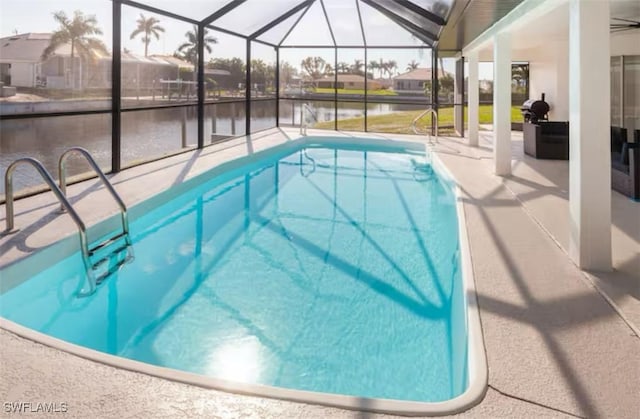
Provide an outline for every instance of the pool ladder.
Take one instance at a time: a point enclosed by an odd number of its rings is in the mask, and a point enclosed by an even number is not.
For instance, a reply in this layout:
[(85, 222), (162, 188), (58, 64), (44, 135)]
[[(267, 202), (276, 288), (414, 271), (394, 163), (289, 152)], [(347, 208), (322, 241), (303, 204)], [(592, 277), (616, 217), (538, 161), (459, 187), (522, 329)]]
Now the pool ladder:
[(303, 103), (300, 109), (300, 117), (301, 121), (300, 126), (300, 135), (306, 136), (307, 134), (308, 123), (306, 119), (306, 115), (307, 111), (313, 117), (316, 122), (318, 122), (317, 114), (315, 112), (307, 103)]
[[(411, 128), (415, 135), (419, 135), (426, 134), (428, 137), (428, 142), (430, 145), (434, 145), (438, 143), (438, 114), (436, 110), (430, 107), (424, 111), (419, 115), (412, 121)], [(425, 133), (419, 131), (417, 127), (418, 122), (424, 117), (430, 114), (435, 118), (433, 118), (435, 126), (435, 136), (429, 132)]]
[[(6, 233), (13, 233), (17, 231), (14, 226), (13, 172), (19, 164), (29, 164), (36, 169), (58, 199), (61, 205), (61, 210), (67, 212), (78, 227), (81, 253), (88, 281), (87, 288), (77, 294), (81, 297), (88, 296), (94, 293), (100, 284), (134, 258), (133, 250), (129, 232), (127, 209), (124, 203), (91, 155), (86, 149), (79, 147), (73, 147), (65, 151), (61, 156), (58, 163), (58, 169), (60, 186), (58, 186), (50, 174), (38, 159), (27, 157), (18, 159), (11, 163), (5, 174), (6, 210)], [(117, 203), (121, 213), (122, 231), (90, 247), (87, 239), (86, 226), (66, 196), (66, 172), (65, 167), (66, 159), (73, 153), (78, 153), (84, 157)]]

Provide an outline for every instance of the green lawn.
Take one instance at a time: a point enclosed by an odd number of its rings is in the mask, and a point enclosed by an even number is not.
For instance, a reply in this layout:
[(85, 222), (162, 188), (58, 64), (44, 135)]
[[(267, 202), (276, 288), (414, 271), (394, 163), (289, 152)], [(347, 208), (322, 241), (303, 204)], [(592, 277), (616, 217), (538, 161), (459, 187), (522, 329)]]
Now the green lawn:
[[(368, 95), (371, 96), (375, 95), (382, 96), (397, 96), (397, 94), (393, 91), (382, 89), (376, 90), (368, 90)], [(364, 89), (337, 89), (338, 94), (345, 94), (364, 95), (365, 92)], [(325, 93), (334, 94), (334, 89), (330, 88), (315, 88), (314, 91), (316, 93)]]
[[(378, 115), (370, 115), (367, 119), (368, 130), (376, 132), (403, 133), (412, 133), (411, 128), (412, 121), (424, 110), (418, 110), (416, 111), (401, 111), (390, 114)], [(453, 107), (449, 107), (440, 109), (438, 121), (440, 127), (439, 131), (444, 134), (448, 132), (452, 131), (453, 122), (454, 118), (453, 113)], [(344, 130), (362, 131), (364, 124), (364, 117), (355, 117), (357, 118), (342, 119), (338, 121), (339, 129)], [(480, 124), (492, 124), (492, 119), (493, 105), (480, 105), (479, 118)], [(511, 114), (513, 122), (521, 122), (522, 118), (519, 106), (512, 106)], [(334, 121), (316, 123), (313, 128), (326, 129), (334, 129)], [(430, 117), (425, 117), (423, 123), (418, 126), (421, 128), (430, 127)], [(465, 121), (468, 121), (466, 111), (465, 107)]]

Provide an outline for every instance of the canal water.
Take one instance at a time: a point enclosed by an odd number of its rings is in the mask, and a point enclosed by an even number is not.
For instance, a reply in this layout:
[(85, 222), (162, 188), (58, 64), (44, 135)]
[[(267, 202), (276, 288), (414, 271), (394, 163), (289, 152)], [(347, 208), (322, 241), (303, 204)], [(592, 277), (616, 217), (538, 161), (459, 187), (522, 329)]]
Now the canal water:
[[(10, 162), (22, 157), (32, 157), (40, 160), (57, 180), (57, 164), (59, 156), (69, 147), (80, 146), (88, 149), (105, 172), (111, 171), (111, 114), (89, 114), (85, 115), (59, 116), (2, 120), (0, 127), (0, 174), (3, 178)], [(127, 167), (197, 146), (197, 107), (191, 106), (122, 112), (121, 125), (122, 166)], [(243, 102), (208, 104), (205, 110), (205, 132), (213, 134), (204, 141), (219, 141), (225, 137), (245, 135), (245, 115)], [(252, 132), (276, 126), (275, 113), (275, 100), (269, 101), (257, 101), (252, 104), (251, 117)], [(44, 183), (33, 168), (23, 165), (17, 169), (14, 176), (14, 190), (18, 195)], [(300, 125), (300, 107), (303, 102), (282, 99), (280, 103), (280, 124), (284, 125)], [(368, 104), (368, 115), (385, 114), (399, 111), (423, 109), (425, 105), (387, 104)], [(335, 121), (334, 102), (318, 101), (309, 101), (319, 122)], [(338, 102), (338, 120), (364, 116), (364, 103)], [(73, 176), (89, 171), (88, 165), (79, 158), (71, 157), (67, 165), (68, 176)], [(0, 199), (4, 199), (4, 182), (0, 182)]]

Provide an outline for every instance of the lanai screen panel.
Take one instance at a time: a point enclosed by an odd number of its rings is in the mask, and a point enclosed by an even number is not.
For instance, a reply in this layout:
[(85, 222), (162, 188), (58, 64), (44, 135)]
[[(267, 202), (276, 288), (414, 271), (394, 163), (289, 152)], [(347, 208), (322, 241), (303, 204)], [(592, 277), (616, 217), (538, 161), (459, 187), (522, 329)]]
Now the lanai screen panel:
[(305, 13), (308, 7), (299, 11), (261, 35), (257, 37), (257, 41), (258, 40), (264, 41), (275, 45), (279, 45), (288, 33), (293, 29), (295, 25)]
[(430, 46), (424, 41), (417, 37), (372, 6), (361, 2), (360, 7), (367, 46)]
[[(437, 37), (441, 27), (442, 26), (432, 20), (429, 15), (420, 14), (420, 12), (405, 7), (399, 3), (392, 0), (377, 0), (375, 3), (379, 5), (390, 12), (390, 13), (398, 16), (398, 21), (399, 23), (401, 18), (416, 26), (423, 31), (430, 33)], [(437, 15), (439, 19), (444, 17)]]
[[(254, 36), (258, 39), (278, 46), (289, 33), (304, 30), (314, 32), (316, 26), (323, 20), (328, 22), (332, 44), (328, 43), (323, 46), (405, 45), (416, 45), (415, 38), (421, 43), (431, 46), (435, 43), (451, 11), (454, 0), (254, 0), (194, 0), (187, 2), (178, 2), (171, 0), (141, 0), (141, 3), (195, 20), (202, 21), (219, 14), (210, 24), (217, 27), (248, 37)], [(313, 17), (313, 26), (304, 23), (302, 16), (307, 14)], [(308, 45), (320, 46), (318, 39)], [(284, 41), (283, 45), (295, 45), (292, 41)], [(365, 27), (363, 38), (361, 22)]]
[(355, 0), (324, 0), (324, 4), (326, 9), (328, 18), (335, 37), (337, 46), (364, 46), (364, 40), (362, 34), (358, 12)]
[(270, 0), (257, 2), (249, 0), (210, 23), (215, 26), (241, 34), (246, 36), (250, 35), (274, 21), (304, 1), (300, 0)]
[(184, 0), (180, 1), (174, 0), (143, 0), (137, 2), (146, 5), (175, 14), (198, 21), (202, 20), (229, 3), (230, 0)]
[(334, 46), (332, 34), (326, 18), (320, 1), (316, 1), (311, 5), (309, 9), (284, 40), (282, 46), (323, 46), (325, 47)]

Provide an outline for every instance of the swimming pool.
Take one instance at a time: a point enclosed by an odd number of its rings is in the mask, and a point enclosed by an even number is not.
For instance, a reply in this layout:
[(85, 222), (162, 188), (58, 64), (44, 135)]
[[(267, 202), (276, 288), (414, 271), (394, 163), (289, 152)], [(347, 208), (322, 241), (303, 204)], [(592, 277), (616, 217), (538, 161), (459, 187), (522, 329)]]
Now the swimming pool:
[[(10, 321), (76, 345), (134, 361), (124, 366), (147, 364), (184, 372), (167, 375), (201, 384), (206, 376), (214, 387), (255, 394), (400, 413), (429, 413), (430, 409), (455, 412), (448, 400), (468, 403), (482, 396), (477, 383), (483, 376), (477, 331), (468, 304), (471, 297), (467, 250), (454, 183), (421, 144), (358, 139), (354, 141), (310, 137), (231, 163), (225, 170), (202, 175), (184, 188), (167, 191), (130, 224), (136, 259), (104, 283), (91, 298), (75, 297), (85, 283), (80, 254), (71, 255), (0, 295), (0, 314)], [(161, 376), (161, 371), (143, 367), (145, 371)]]

